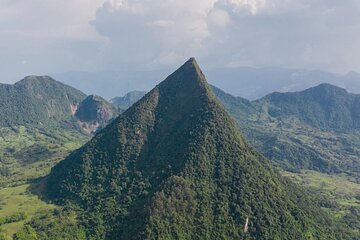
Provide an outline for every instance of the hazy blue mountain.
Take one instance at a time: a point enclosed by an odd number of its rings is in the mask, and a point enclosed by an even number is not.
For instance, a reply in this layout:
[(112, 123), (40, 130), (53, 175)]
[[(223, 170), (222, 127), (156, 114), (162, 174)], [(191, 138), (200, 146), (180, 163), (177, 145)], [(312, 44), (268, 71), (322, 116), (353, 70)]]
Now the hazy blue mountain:
[(110, 100), (111, 103), (117, 106), (121, 109), (126, 109), (133, 105), (136, 102), (142, 98), (146, 93), (145, 91), (131, 91), (124, 96), (122, 97), (116, 97)]
[[(328, 83), (342, 87), (353, 93), (360, 93), (360, 74), (353, 72), (344, 75), (331, 73), (317, 70), (291, 69), (272, 67), (263, 68), (237, 67), (232, 68), (205, 68), (209, 82), (214, 85), (235, 96), (240, 96), (251, 100), (258, 99), (273, 92), (281, 92), (298, 91), (313, 87), (323, 83)], [(130, 91), (137, 90), (149, 91), (153, 85), (157, 84), (161, 78), (168, 71), (164, 69), (155, 71), (107, 71), (94, 73), (84, 72), (69, 72), (61, 74), (53, 74), (55, 78), (79, 89), (89, 94), (94, 93), (109, 99), (114, 97), (123, 95)], [(104, 88), (103, 85), (110, 86), (112, 88)]]
[(235, 96), (240, 96), (251, 100), (258, 99), (273, 92), (289, 92), (305, 90), (305, 89), (316, 86), (322, 83), (328, 83), (345, 88), (351, 92), (360, 93), (360, 75), (355, 72), (343, 75), (317, 70), (294, 69), (278, 68), (273, 67), (263, 68), (256, 68), (243, 67), (239, 68), (231, 68), (211, 70), (209, 77), (213, 80), (209, 81), (214, 85)]
[(153, 86), (157, 84), (159, 79), (166, 74), (167, 70), (139, 71), (132, 71), (125, 70), (121, 71), (113, 71), (93, 72), (95, 73), (87, 72), (73, 71), (64, 73), (52, 74), (52, 76), (62, 82), (81, 90), (87, 94), (95, 94), (103, 97), (107, 99), (111, 99), (118, 96), (122, 96), (134, 90), (145, 91), (149, 91)]

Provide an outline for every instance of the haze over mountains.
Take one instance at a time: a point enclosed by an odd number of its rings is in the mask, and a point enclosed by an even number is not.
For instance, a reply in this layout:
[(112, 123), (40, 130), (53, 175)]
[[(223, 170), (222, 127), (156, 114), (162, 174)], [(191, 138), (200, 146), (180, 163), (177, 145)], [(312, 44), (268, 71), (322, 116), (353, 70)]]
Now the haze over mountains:
[(124, 96), (122, 97), (116, 97), (110, 100), (111, 103), (117, 106), (122, 109), (126, 109), (133, 105), (136, 102), (143, 97), (146, 93), (145, 91), (131, 91)]
[[(299, 92), (273, 93), (255, 101), (233, 96), (207, 83), (195, 60), (191, 59), (186, 64), (144, 97), (145, 92), (135, 91), (108, 101), (99, 96), (89, 95), (47, 77), (30, 76), (13, 85), (0, 85), (4, 98), (0, 98), (2, 110), (0, 131), (1, 137), (0, 174), (1, 186), (17, 186), (47, 174), (52, 166), (80, 147), (95, 134), (94, 138), (82, 148), (74, 152), (56, 167), (48, 178), (48, 197), (58, 203), (72, 202), (76, 207), (64, 208), (61, 213), (36, 214), (26, 227), (35, 230), (40, 239), (48, 239), (52, 237), (71, 238), (88, 235), (100, 239), (104, 236), (111, 238), (120, 234), (128, 238), (132, 234), (135, 238), (177, 236), (193, 238), (211, 235), (218, 238), (223, 231), (224, 236), (272, 239), (277, 235), (282, 239), (303, 238), (305, 233), (317, 239), (332, 239), (328, 234), (336, 229), (337, 239), (358, 239), (360, 223), (360, 186), (358, 191), (360, 169), (359, 96), (336, 86), (324, 84)], [(321, 181), (320, 192), (311, 188), (311, 198), (298, 197), (309, 194), (283, 177), (269, 165), (274, 165), (285, 174), (298, 178), (305, 178), (303, 183), (315, 185), (318, 177), (336, 178)], [(204, 214), (203, 222), (208, 222), (206, 230), (201, 224), (196, 228), (188, 224), (198, 220), (189, 216), (187, 210)], [(341, 185), (332, 191), (322, 187), (339, 181), (351, 190), (343, 190)], [(272, 161), (266, 160), (256, 152), (238, 132), (238, 127), (249, 143)], [(240, 181), (236, 188), (230, 185), (224, 193), (219, 187), (235, 181)], [(201, 189), (214, 195), (201, 196), (196, 189)], [(331, 219), (320, 209), (319, 205), (328, 212), (337, 217)], [(297, 212), (301, 215), (294, 220), (288, 212)], [(211, 215), (215, 211), (221, 212), (222, 220), (216, 220), (218, 215)], [(287, 206), (277, 211), (273, 210), (273, 205)], [(237, 127), (223, 108), (237, 121)], [(279, 223), (279, 216), (285, 217), (286, 223)], [(184, 196), (177, 192), (179, 188), (189, 195)], [(228, 193), (241, 192), (240, 196), (251, 196), (246, 198)], [(116, 116), (130, 107), (127, 111), (115, 120)], [(225, 227), (238, 230), (224, 232)], [(332, 230), (325, 230), (324, 225), (331, 226)], [(263, 187), (273, 180), (274, 185)], [(234, 164), (239, 171), (232, 171)], [(199, 209), (198, 205), (205, 205), (204, 209)], [(206, 205), (205, 200), (215, 204)], [(139, 98), (143, 99), (131, 107)], [(258, 202), (252, 199), (265, 199)], [(318, 203), (312, 197), (320, 199)]]
[[(235, 96), (239, 96), (251, 100), (257, 99), (276, 91), (283, 92), (301, 91), (318, 85), (322, 83), (328, 83), (342, 87), (353, 93), (360, 93), (360, 74), (355, 72), (350, 72), (346, 74), (336, 74), (328, 72), (316, 70), (294, 69), (279, 68), (275, 67), (259, 68), (244, 67), (232, 68), (204, 68), (210, 84), (214, 85)], [(54, 78), (77, 88), (89, 94), (97, 94), (108, 99), (123, 95), (134, 90), (148, 91), (159, 82), (159, 79), (169, 71), (163, 68), (162, 70), (137, 72), (122, 71), (94, 72), (96, 73), (74, 71), (65, 73), (51, 74)], [(104, 84), (112, 86), (111, 88), (103, 88)]]

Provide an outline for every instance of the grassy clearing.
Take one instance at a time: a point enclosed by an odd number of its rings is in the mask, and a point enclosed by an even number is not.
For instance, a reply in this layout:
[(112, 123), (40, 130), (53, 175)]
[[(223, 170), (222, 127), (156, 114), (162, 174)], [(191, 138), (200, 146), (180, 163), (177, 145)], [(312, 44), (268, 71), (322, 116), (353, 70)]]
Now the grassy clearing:
[(82, 144), (88, 140), (89, 136), (83, 135), (75, 131), (57, 129), (55, 128), (50, 130), (27, 128), (23, 126), (15, 127), (0, 127), (0, 218), (8, 218), (17, 213), (24, 213), (27, 217), (23, 220), (17, 220), (16, 222), (4, 224), (0, 226), (0, 232), (5, 232), (8, 239), (12, 239), (13, 234), (16, 232), (39, 211), (52, 209), (56, 207), (40, 200), (37, 196), (32, 194), (27, 191), (30, 182), (34, 179), (45, 175), (50, 171), (51, 167), (66, 157), (73, 150), (79, 148)]
[(86, 136), (74, 131), (63, 131), (56, 129), (45, 131), (38, 129), (29, 129), (22, 126), (17, 127), (7, 128), (6, 127), (0, 128), (0, 187), (10, 187), (24, 184), (33, 179), (47, 174), (53, 165), (63, 159), (72, 151), (78, 148), (88, 140), (89, 136)]
[(317, 192), (327, 196), (332, 200), (336, 200), (339, 204), (349, 206), (360, 206), (360, 184), (351, 181), (351, 179), (345, 176), (337, 175), (331, 175), (318, 172), (314, 171), (303, 171), (301, 174), (295, 173), (284, 172), (284, 175), (291, 178), (302, 185), (311, 189)]
[(356, 180), (348, 176), (340, 175), (332, 175), (311, 171), (305, 171), (299, 174), (295, 173), (284, 172), (283, 175), (292, 179), (300, 184), (304, 187), (309, 189), (313, 194), (318, 196), (321, 204), (324, 210), (327, 211), (332, 218), (349, 227), (354, 233), (359, 234), (360, 226), (360, 184), (353, 182)]
[(55, 208), (55, 205), (48, 204), (41, 200), (37, 196), (27, 192), (28, 185), (20, 185), (22, 186), (0, 189), (0, 217), (6, 217), (18, 212), (24, 212), (27, 217), (25, 220), (13, 223), (2, 225), (1, 229), (5, 232), (9, 239), (11, 239), (11, 236), (22, 227), (26, 220), (30, 220), (32, 216), (34, 216), (37, 211), (51, 209)]

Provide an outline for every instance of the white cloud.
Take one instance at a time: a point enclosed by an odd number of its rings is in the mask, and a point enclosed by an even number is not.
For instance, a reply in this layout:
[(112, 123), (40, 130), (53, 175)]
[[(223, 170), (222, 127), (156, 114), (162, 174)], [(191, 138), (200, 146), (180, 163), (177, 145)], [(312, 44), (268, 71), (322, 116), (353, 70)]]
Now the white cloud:
[(265, 8), (266, 6), (266, 0), (227, 0), (223, 2), (225, 2), (225, 5), (229, 5), (232, 10), (238, 12), (236, 11), (241, 11), (245, 10), (250, 12), (250, 13), (254, 15)]
[(360, 46), (356, 43), (360, 37), (360, 19), (359, 0), (346, 0), (342, 1), (332, 0), (205, 0), (197, 1), (185, 0), (181, 1), (167, 0), (150, 1), (146, 0), (109, 0), (98, 10), (97, 17), (92, 23), (98, 32), (109, 39), (109, 48), (118, 53), (117, 62), (136, 64), (155, 63), (169, 64), (178, 63), (189, 56), (198, 56), (205, 62), (215, 65), (234, 65), (234, 63), (244, 63), (261, 66), (277, 65), (287, 67), (297, 67), (318, 68), (337, 71), (353, 68), (359, 70), (360, 57)]
[[(360, 0), (190, 0), (62, 0), (1, 0), (0, 5), (0, 71), (16, 71), (20, 74), (31, 71), (40, 72), (62, 71), (66, 69), (90, 69), (151, 68), (169, 65), (177, 65), (192, 55), (199, 58), (204, 63), (210, 66), (229, 66), (244, 65), (318, 68), (330, 70), (360, 70)], [(25, 58), (27, 63), (21, 64)]]
[[(87, 68), (95, 63), (90, 63), (88, 54), (93, 53), (94, 45), (101, 42), (101, 36), (90, 26), (89, 21), (95, 18), (96, 10), (103, 4), (104, 0), (64, 0), (60, 1), (56, 0), (0, 0), (0, 69), (3, 79), (0, 81), (12, 81), (17, 80), (28, 74), (43, 74), (54, 71), (64, 71), (73, 67), (81, 69)], [(90, 50), (86, 49), (91, 45)], [(22, 63), (26, 60), (26, 64)]]
[[(115, 49), (120, 56), (127, 56), (123, 62), (136, 61), (140, 58), (144, 60), (148, 63), (166, 63), (171, 64), (181, 59), (182, 60), (190, 55), (197, 55), (207, 39), (210, 35), (208, 27), (207, 17), (214, 6), (215, 0), (197, 0), (199, 1), (187, 0), (180, 1), (166, 0), (151, 1), (143, 0), (109, 0), (98, 10), (97, 17), (93, 24), (100, 34), (109, 38), (111, 43), (107, 48)], [(213, 14), (212, 20), (216, 18), (224, 23), (225, 20), (224, 11), (219, 11)]]
[(207, 20), (208, 26), (224, 27), (228, 26), (227, 25), (230, 21), (230, 17), (227, 11), (221, 9), (213, 8), (208, 14), (208, 18)]
[(56, 0), (34, 0), (30, 1), (22, 0), (13, 0), (11, 1), (0, 2), (0, 27), (2, 31), (6, 30), (29, 35), (35, 35), (45, 37), (58, 37), (60, 36), (72, 38), (94, 37), (94, 30), (90, 27), (89, 22), (95, 15), (96, 9), (101, 6), (101, 5), (104, 0), (94, 0), (90, 1), (82, 0), (64, 0), (60, 1)]

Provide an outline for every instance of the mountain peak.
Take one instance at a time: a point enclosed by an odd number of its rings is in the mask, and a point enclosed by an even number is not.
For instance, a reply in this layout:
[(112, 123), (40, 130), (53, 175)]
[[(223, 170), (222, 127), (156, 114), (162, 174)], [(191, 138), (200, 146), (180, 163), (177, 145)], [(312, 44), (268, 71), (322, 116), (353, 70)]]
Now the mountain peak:
[(190, 59), (158, 85), (159, 90), (166, 94), (170, 94), (177, 97), (179, 103), (185, 102), (191, 98), (198, 99), (205, 96), (210, 97), (212, 93), (207, 83), (205, 76), (194, 58), (190, 58)]
[(183, 66), (189, 67), (194, 69), (199, 76), (200, 74), (200, 76), (205, 78), (203, 73), (199, 65), (194, 57), (191, 58), (186, 62), (185, 63)]
[[(187, 77), (183, 79), (177, 79), (180, 80), (185, 80), (191, 78), (191, 79), (200, 81), (205, 83), (206, 81), (205, 77), (197, 62), (195, 58), (191, 58), (187, 61), (171, 75), (169, 77), (170, 79), (174, 75), (180, 74), (181, 75), (187, 74)], [(167, 78), (164, 82), (166, 82)]]
[[(65, 203), (70, 201), (86, 212), (83, 216), (97, 216), (98, 229), (105, 229), (101, 234), (106, 239), (223, 239), (273, 239), (277, 238), (288, 239), (289, 232), (298, 239), (320, 235), (324, 232), (322, 220), (317, 218), (317, 206), (312, 206), (304, 196), (301, 191), (283, 179), (261, 155), (257, 153), (245, 143), (235, 123), (215, 97), (195, 60), (192, 58), (99, 133), (87, 144), (54, 167), (46, 180), (45, 189), (48, 197), (58, 203)], [(272, 219), (265, 223), (262, 219)]]
[(86, 99), (92, 100), (95, 101), (107, 101), (105, 99), (100, 96), (92, 94), (92, 95), (87, 96)]
[(198, 64), (195, 58), (196, 57), (191, 57), (188, 61), (187, 60), (185, 64), (190, 64), (198, 66)]
[(111, 103), (117, 106), (121, 109), (127, 109), (131, 106), (136, 102), (142, 98), (147, 92), (143, 91), (133, 91), (129, 92), (121, 97), (116, 97), (110, 100)]
[(327, 98), (331, 98), (338, 97), (341, 95), (350, 95), (347, 91), (346, 89), (327, 83), (323, 83), (319, 85), (314, 87), (303, 91), (303, 93), (307, 93), (313, 95), (315, 96), (313, 97)]
[(58, 125), (63, 120), (67, 122), (72, 126), (76, 127), (71, 118), (71, 106), (75, 105), (82, 101), (87, 96), (80, 91), (59, 82), (47, 76), (28, 76), (14, 84), (10, 85), (0, 85), (0, 91), (2, 99), (0, 99), (1, 112), (0, 125), (4, 126), (11, 125), (36, 126), (40, 124), (44, 125), (52, 123)]
[(323, 83), (319, 84), (320, 85), (313, 87), (315, 88), (330, 89), (344, 90), (346, 91), (345, 89), (331, 84), (329, 83)]
[(28, 83), (41, 82), (55, 82), (57, 81), (48, 76), (42, 76), (30, 75), (23, 78), (23, 79), (16, 83), (15, 82), (16, 86), (18, 84)]

